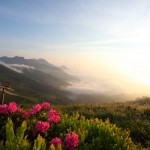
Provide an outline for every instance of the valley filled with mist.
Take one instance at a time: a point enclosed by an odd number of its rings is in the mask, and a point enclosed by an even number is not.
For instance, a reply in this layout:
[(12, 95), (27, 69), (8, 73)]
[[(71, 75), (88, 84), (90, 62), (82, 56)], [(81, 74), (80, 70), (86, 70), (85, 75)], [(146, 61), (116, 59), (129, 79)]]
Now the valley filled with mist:
[[(18, 99), (23, 99), (27, 98), (26, 103), (35, 103), (41, 100), (47, 100), (57, 104), (83, 103), (106, 103), (132, 101), (139, 97), (148, 96), (141, 93), (136, 93), (131, 91), (129, 92), (123, 91), (121, 88), (117, 87), (105, 79), (100, 79), (93, 76), (87, 75), (86, 76), (84, 71), (81, 75), (73, 73), (67, 66), (57, 66), (53, 64), (48, 63), (45, 59), (27, 59), (23, 57), (18, 56), (14, 57), (8, 57), (0, 57), (0, 73), (1, 71), (0, 81), (6, 82), (10, 82), (11, 86), (15, 91), (12, 95)], [(12, 96), (8, 94), (5, 98)]]

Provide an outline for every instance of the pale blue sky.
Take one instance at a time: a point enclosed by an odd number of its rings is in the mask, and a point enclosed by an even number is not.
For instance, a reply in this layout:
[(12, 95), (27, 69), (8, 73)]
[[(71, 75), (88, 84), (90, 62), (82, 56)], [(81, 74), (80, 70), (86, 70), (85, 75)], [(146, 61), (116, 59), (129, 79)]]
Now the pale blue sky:
[(51, 63), (58, 65), (65, 65), (84, 74), (88, 73), (101, 79), (112, 81), (110, 84), (122, 89), (128, 89), (123, 87), (124, 84), (129, 87), (135, 87), (145, 85), (148, 92), (150, 89), (150, 74), (148, 70), (150, 70), (150, 62), (149, 58), (150, 54), (150, 0), (0, 0), (0, 55), (14, 56), (18, 55), (28, 58), (45, 58)]

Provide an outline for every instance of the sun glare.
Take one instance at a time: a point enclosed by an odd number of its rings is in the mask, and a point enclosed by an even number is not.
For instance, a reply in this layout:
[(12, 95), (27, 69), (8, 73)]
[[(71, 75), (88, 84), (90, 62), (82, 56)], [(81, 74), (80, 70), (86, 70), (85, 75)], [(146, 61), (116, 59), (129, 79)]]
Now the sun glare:
[(118, 65), (119, 69), (124, 75), (129, 77), (130, 78), (136, 83), (150, 85), (150, 62), (149, 55), (150, 57), (150, 52), (146, 50), (135, 50), (135, 51), (123, 53), (121, 57), (120, 55), (120, 58), (116, 58), (116, 62)]

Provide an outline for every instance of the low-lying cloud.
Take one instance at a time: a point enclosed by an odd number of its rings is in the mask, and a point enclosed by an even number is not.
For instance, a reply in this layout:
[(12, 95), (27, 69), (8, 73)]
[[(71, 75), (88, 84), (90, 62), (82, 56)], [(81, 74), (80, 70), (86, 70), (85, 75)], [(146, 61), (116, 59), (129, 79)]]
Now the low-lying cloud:
[(110, 80), (102, 79), (98, 79), (95, 77), (89, 76), (85, 76), (83, 77), (79, 76), (81, 77), (77, 77), (80, 78), (80, 81), (76, 82), (71, 82), (70, 85), (72, 86), (68, 86), (67, 89), (68, 90), (74, 93), (75, 94), (111, 94), (122, 93), (123, 90), (116, 85), (112, 83), (111, 82)]
[(19, 73), (23, 73), (23, 69), (36, 69), (34, 67), (22, 64), (8, 64), (1, 62), (0, 61), (0, 65), (2, 65), (14, 71)]
[(121, 94), (134, 97), (134, 98), (144, 96), (149, 96), (149, 86), (142, 83), (136, 82), (130, 78), (129, 78), (126, 76), (118, 73), (114, 73), (106, 74), (108, 73), (100, 74), (100, 73), (96, 75), (88, 74), (83, 76), (78, 74), (79, 75), (77, 75), (80, 80), (77, 82), (71, 82), (71, 86), (68, 86), (66, 89), (76, 95), (84, 94), (87, 95), (105, 95), (109, 96), (114, 95), (119, 95)]

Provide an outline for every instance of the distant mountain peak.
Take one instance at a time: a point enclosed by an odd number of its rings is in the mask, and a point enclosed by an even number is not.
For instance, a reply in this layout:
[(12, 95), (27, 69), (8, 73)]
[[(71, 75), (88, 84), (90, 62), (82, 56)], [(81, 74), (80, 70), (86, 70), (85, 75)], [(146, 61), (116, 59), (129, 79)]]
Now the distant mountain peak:
[(4, 57), (0, 57), (0, 61), (1, 61), (7, 64), (26, 64), (26, 59), (23, 57), (18, 56), (12, 57), (2, 56)]
[(49, 95), (57, 96), (59, 97), (63, 96), (65, 97), (71, 94), (69, 91), (63, 90), (68, 86), (70, 86), (70, 82), (76, 81), (79, 80), (68, 72), (66, 70), (67, 67), (63, 66), (59, 67), (52, 64), (50, 64), (44, 59), (27, 59), (23, 57), (17, 56), (13, 57), (9, 57), (3, 56), (5, 57), (0, 57), (0, 70), (1, 74), (0, 76), (0, 80), (5, 81), (10, 81), (13, 85), (15, 90), (21, 95), (29, 95), (32, 97), (42, 97), (49, 98)]
[[(13, 59), (25, 59), (24, 57), (21, 57), (21, 56), (15, 56), (15, 57), (12, 57)], [(11, 57), (10, 57), (11, 58)]]
[(64, 70), (70, 70), (64, 65), (63, 64), (60, 68)]
[(3, 56), (5, 57), (0, 57), (0, 62), (2, 62), (6, 64), (11, 64), (11, 67), (13, 63), (16, 67), (16, 64), (20, 66), (25, 69), (25, 68), (29, 67), (27, 68), (33, 68), (37, 70), (41, 71), (50, 75), (58, 79), (59, 80), (61, 80), (67, 82), (73, 81), (78, 79), (77, 78), (70, 74), (68, 72), (69, 69), (65, 66), (63, 66), (59, 67), (49, 63), (44, 59), (43, 58), (37, 59), (27, 59), (23, 57), (17, 56), (13, 57), (9, 57)]
[(0, 57), (0, 60), (5, 63), (11, 64), (15, 63), (13, 64), (25, 64), (29, 61), (33, 61), (37, 63), (44, 64), (42, 65), (46, 64), (44, 65), (49, 65), (49, 64), (46, 60), (41, 58), (39, 59), (25, 59), (24, 57), (18, 56), (12, 57), (2, 56), (4, 57)]
[(37, 60), (42, 64), (49, 64), (45, 59), (41, 58)]

